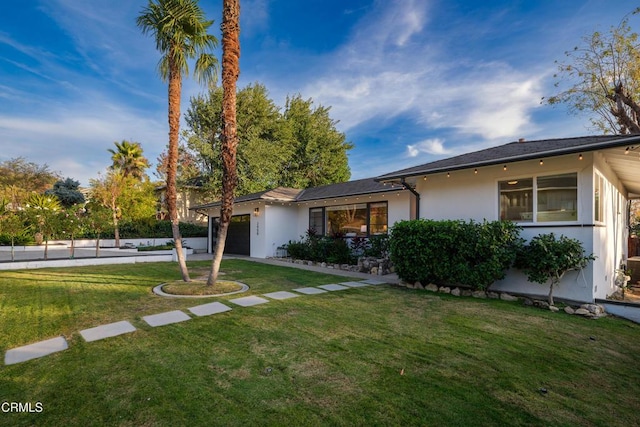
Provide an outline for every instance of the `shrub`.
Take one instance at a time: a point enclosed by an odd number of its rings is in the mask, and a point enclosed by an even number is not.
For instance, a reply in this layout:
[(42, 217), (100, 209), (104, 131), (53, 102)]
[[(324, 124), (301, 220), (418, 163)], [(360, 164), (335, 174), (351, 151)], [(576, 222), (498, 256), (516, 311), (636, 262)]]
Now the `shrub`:
[(590, 261), (595, 260), (593, 254), (587, 256), (580, 241), (561, 235), (558, 240), (553, 233), (537, 235), (526, 245), (519, 250), (515, 265), (526, 273), (529, 281), (544, 284), (549, 283), (548, 303), (553, 306), (553, 290), (560, 282), (562, 278), (569, 270), (580, 270), (586, 267)]
[(385, 258), (389, 256), (389, 234), (383, 234), (381, 235), (374, 235), (369, 238), (368, 246), (365, 250), (363, 255), (380, 258)]
[(392, 261), (400, 278), (412, 282), (417, 281), (447, 285), (465, 285), (477, 289), (485, 289), (495, 281), (504, 278), (506, 270), (512, 266), (516, 258), (517, 250), (522, 243), (519, 234), (520, 228), (511, 222), (499, 221), (477, 223), (473, 221), (467, 222), (456, 220), (437, 221), (420, 219), (421, 220), (401, 221), (394, 225), (389, 241), (389, 247)]
[(291, 258), (296, 259), (301, 259), (303, 260), (308, 258), (308, 248), (305, 242), (301, 241), (289, 241), (287, 248), (288, 254)]

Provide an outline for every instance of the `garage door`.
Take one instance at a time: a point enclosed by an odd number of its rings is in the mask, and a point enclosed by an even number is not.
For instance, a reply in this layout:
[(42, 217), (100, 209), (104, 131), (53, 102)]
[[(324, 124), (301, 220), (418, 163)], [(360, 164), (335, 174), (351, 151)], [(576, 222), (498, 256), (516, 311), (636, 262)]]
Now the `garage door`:
[(225, 254), (245, 255), (250, 256), (250, 215), (238, 215), (232, 217), (227, 233), (227, 237), (225, 245)]

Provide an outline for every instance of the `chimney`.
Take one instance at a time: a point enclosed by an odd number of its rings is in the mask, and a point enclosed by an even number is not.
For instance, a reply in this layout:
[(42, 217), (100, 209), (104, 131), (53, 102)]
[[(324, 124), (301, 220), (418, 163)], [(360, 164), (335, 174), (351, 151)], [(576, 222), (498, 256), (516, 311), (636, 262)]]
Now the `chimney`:
[(525, 138), (519, 138), (518, 142), (520, 143), (524, 143), (525, 142)]

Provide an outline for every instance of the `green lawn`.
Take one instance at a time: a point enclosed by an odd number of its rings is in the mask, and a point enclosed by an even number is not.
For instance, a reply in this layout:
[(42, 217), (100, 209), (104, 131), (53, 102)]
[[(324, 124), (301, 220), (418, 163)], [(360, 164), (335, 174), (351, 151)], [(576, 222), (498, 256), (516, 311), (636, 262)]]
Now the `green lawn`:
[[(162, 299), (151, 294), (152, 285), (180, 278), (175, 263), (4, 272), (0, 273), (0, 351), (63, 334), (71, 344), (68, 350), (36, 360), (0, 368), (0, 402), (42, 402), (43, 413), (21, 414), (0, 412), (0, 425), (122, 425), (126, 426), (183, 425), (349, 425), (544, 425), (623, 426), (640, 425), (640, 325), (614, 318), (592, 320), (527, 307), (503, 301), (461, 298), (387, 286), (369, 287), (295, 298), (246, 308), (234, 306), (230, 312), (152, 329), (141, 320), (142, 316), (236, 297), (195, 300)], [(223, 261), (224, 279), (242, 281), (252, 287), (246, 295), (339, 282), (345, 278), (236, 260)], [(86, 344), (77, 331), (118, 320), (131, 320), (138, 332)], [(206, 268), (209, 263), (192, 263), (191, 268)]]

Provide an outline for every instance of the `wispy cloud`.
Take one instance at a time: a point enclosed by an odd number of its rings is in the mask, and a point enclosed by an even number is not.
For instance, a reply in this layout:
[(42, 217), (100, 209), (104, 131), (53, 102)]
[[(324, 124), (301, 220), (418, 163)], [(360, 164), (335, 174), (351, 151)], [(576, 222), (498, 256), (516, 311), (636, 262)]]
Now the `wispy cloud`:
[(444, 140), (437, 138), (420, 141), (417, 144), (407, 145), (407, 153), (408, 157), (415, 157), (422, 153), (430, 154), (435, 155), (443, 155), (450, 154), (451, 150), (444, 148)]

